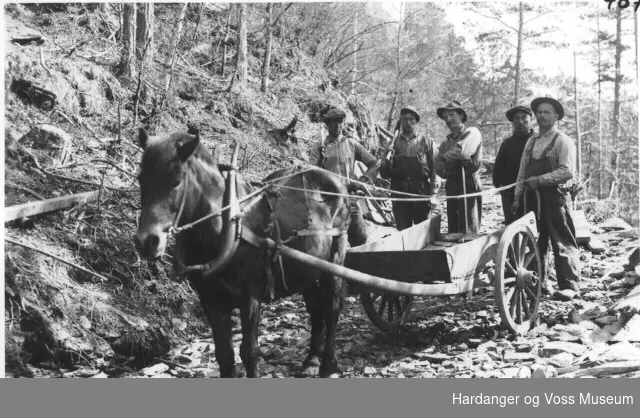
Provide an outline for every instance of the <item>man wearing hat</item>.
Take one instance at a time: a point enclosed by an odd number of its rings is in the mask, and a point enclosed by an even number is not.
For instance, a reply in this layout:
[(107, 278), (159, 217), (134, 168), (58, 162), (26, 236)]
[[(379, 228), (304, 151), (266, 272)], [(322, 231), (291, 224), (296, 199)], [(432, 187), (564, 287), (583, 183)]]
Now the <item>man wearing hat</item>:
[(539, 132), (531, 137), (525, 147), (521, 160), (517, 181), (525, 183), (516, 185), (515, 200), (512, 206), (512, 212), (518, 211), (523, 203), (523, 196), (526, 192), (527, 210), (537, 210), (538, 204), (535, 190), (538, 190), (540, 198), (537, 226), (539, 231), (538, 246), (542, 257), (544, 289), (548, 290), (546, 267), (546, 257), (550, 238), (555, 260), (556, 276), (560, 290), (554, 294), (556, 299), (569, 300), (579, 295), (580, 285), (580, 273), (579, 252), (575, 236), (575, 229), (569, 208), (570, 194), (561, 186), (573, 178), (576, 150), (572, 139), (555, 127), (556, 122), (564, 117), (564, 109), (557, 100), (547, 97), (533, 99), (531, 106), (537, 120)]
[[(534, 133), (530, 126), (533, 113), (529, 106), (525, 105), (513, 107), (506, 112), (506, 117), (512, 124), (513, 134), (501, 143), (495, 162), (493, 173), (493, 183), (496, 188), (509, 185), (516, 183), (522, 155), (525, 146), (528, 140)], [(513, 205), (515, 193), (515, 187), (501, 191), (503, 210), (505, 220), (505, 224), (508, 225), (523, 215), (522, 209), (515, 214), (511, 212), (511, 206)]]
[[(377, 160), (359, 143), (354, 139), (345, 137), (342, 133), (346, 116), (345, 112), (339, 109), (331, 109), (325, 114), (324, 121), (328, 130), (328, 135), (311, 147), (309, 159), (309, 163), (325, 169), (341, 176), (352, 194), (357, 185), (351, 185), (348, 179), (353, 179), (355, 160), (360, 161), (366, 165), (368, 171), (358, 180), (373, 183), (373, 178), (377, 165)], [(362, 212), (356, 200), (352, 198), (351, 207), (351, 221), (348, 232), (349, 242), (352, 247), (364, 244), (367, 239), (366, 225), (363, 218)]]
[[(444, 107), (438, 108), (437, 113), (438, 117), (444, 120), (451, 132), (441, 144), (434, 161), (436, 173), (447, 181), (445, 187), (447, 196), (455, 196), (474, 193), (481, 191), (481, 184), (478, 174), (482, 164), (482, 139), (480, 131), (474, 127), (466, 126), (467, 114), (458, 101), (452, 101)], [(448, 232), (459, 232), (478, 233), (481, 225), (482, 200), (481, 196), (475, 196), (464, 199), (447, 199)], [(467, 215), (465, 220), (465, 209)]]
[[(381, 177), (391, 179), (391, 190), (414, 194), (429, 196), (433, 195), (436, 176), (434, 168), (434, 147), (432, 139), (428, 139), (415, 131), (415, 126), (420, 120), (420, 115), (414, 107), (409, 106), (401, 109), (400, 116), (401, 131), (392, 145), (391, 159), (383, 162), (380, 169)], [(393, 201), (393, 209), (397, 230), (404, 230), (427, 219), (431, 208), (432, 201)], [(402, 195), (393, 195), (398, 198), (407, 197)]]

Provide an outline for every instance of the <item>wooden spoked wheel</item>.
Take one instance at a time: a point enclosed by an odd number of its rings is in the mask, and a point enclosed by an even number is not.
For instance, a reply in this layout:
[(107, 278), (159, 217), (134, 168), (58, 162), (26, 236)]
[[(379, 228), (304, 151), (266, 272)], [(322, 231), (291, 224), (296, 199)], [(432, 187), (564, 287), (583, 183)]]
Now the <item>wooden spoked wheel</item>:
[(376, 292), (374, 293), (361, 293), (361, 300), (364, 308), (367, 315), (374, 325), (383, 330), (390, 330), (395, 328), (402, 324), (406, 319), (411, 309), (415, 297), (411, 296), (398, 295), (384, 292)]
[(512, 224), (506, 228), (499, 242), (496, 262), (495, 283), (495, 295), (503, 324), (514, 333), (523, 335), (535, 326), (541, 293), (542, 275), (542, 264), (535, 236), (529, 227), (524, 224)]

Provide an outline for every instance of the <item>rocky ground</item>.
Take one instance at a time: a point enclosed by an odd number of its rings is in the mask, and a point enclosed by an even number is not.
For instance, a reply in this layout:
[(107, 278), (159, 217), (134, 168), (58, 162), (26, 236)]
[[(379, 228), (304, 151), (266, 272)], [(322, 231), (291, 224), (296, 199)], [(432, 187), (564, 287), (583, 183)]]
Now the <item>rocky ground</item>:
[[(70, 4), (65, 13), (32, 10), (15, 4), (5, 15), (7, 87), (15, 77), (30, 80), (58, 94), (59, 104), (52, 110), (41, 109), (28, 101), (7, 93), (5, 104), (5, 207), (100, 189), (99, 197), (91, 202), (5, 224), (5, 238), (21, 244), (5, 242), (5, 367), (7, 377), (216, 377), (218, 373), (210, 331), (189, 284), (174, 279), (171, 254), (159, 263), (142, 263), (130, 242), (140, 205), (135, 178), (140, 154), (136, 141), (137, 122), (131, 111), (112, 97), (128, 92), (111, 73), (119, 58), (117, 45), (85, 27), (68, 36), (69, 15), (96, 19), (96, 15)], [(591, 222), (591, 234), (604, 242), (604, 249), (595, 253), (581, 247), (582, 272), (585, 288), (582, 301), (564, 302), (542, 300), (539, 325), (526, 336), (515, 339), (502, 329), (491, 288), (474, 295), (470, 301), (463, 297), (417, 298), (407, 322), (394, 334), (377, 329), (367, 317), (357, 295), (349, 296), (338, 329), (338, 356), (345, 377), (497, 377), (588, 376), (637, 377), (640, 369), (638, 258), (628, 254), (639, 245), (637, 231), (615, 218), (615, 201), (578, 204)], [(175, 98), (158, 129), (169, 132), (197, 125), (208, 148), (219, 147), (221, 161), (228, 161), (233, 139), (248, 145), (241, 157), (242, 173), (257, 180), (273, 169), (304, 161), (310, 144), (322, 130), (314, 115), (321, 103), (346, 103), (337, 91), (318, 92), (322, 77), (305, 57), (289, 62), (284, 54), (279, 58), (292, 67), (292, 77), (276, 77), (270, 94), (261, 94), (255, 86), (235, 86), (232, 92), (225, 92), (228, 81), (212, 77), (201, 101), (186, 101)], [(301, 297), (291, 297), (263, 307), (260, 347), (265, 355), (259, 366), (262, 377), (295, 377), (308, 349), (308, 317)], [(485, 196), (482, 233), (488, 233), (503, 227), (499, 196)], [(13, 44), (9, 41), (24, 32), (44, 34), (45, 46)], [(284, 126), (297, 116), (296, 142), (274, 136), (269, 130)], [(389, 228), (369, 224), (373, 240), (389, 233)], [(234, 317), (235, 347), (240, 345), (239, 319)], [(51, 129), (64, 131), (62, 136), (42, 136)], [(435, 211), (445, 215), (442, 201)]]
[[(539, 326), (523, 337), (516, 338), (502, 328), (492, 289), (485, 289), (467, 300), (465, 296), (418, 298), (406, 323), (395, 333), (378, 330), (366, 316), (357, 296), (348, 297), (338, 332), (338, 357), (345, 378), (435, 378), (439, 377), (482, 378), (519, 377), (640, 377), (640, 317), (638, 306), (640, 277), (628, 260), (630, 252), (637, 247), (637, 232), (595, 227), (591, 230), (605, 242), (606, 248), (601, 254), (593, 254), (585, 248), (580, 248), (584, 282), (583, 301), (561, 302), (546, 298), (541, 301)], [(214, 345), (208, 329), (192, 334), (181, 344), (173, 344), (166, 354), (153, 359), (147, 367), (137, 370), (108, 367), (96, 361), (91, 367), (77, 364), (69, 368), (49, 369), (28, 365), (34, 376), (167, 378), (218, 377), (219, 372), (214, 353)], [(301, 297), (293, 297), (263, 307), (260, 342), (263, 356), (258, 370), (263, 378), (297, 377), (308, 348), (309, 337), (308, 316)], [(497, 196), (489, 196), (485, 201), (484, 230), (498, 229), (501, 220)], [(235, 317), (234, 342), (238, 368), (244, 370), (238, 352), (241, 337), (239, 319)], [(185, 318), (172, 318), (172, 326), (178, 331), (187, 329), (189, 320)], [(388, 228), (371, 225), (374, 239), (389, 232)]]

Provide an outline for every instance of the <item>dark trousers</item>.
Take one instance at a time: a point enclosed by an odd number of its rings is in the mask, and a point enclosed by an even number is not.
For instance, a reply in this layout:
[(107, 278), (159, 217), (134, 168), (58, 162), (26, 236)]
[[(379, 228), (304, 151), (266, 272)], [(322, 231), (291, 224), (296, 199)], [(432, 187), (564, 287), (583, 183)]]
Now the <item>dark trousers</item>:
[(501, 192), (502, 204), (505, 221), (505, 225), (508, 225), (512, 223), (516, 220), (523, 216), (524, 210), (522, 206), (521, 206), (517, 214), (512, 214), (511, 207), (514, 202), (515, 196), (515, 190), (512, 188)]
[[(557, 187), (544, 187), (539, 189), (540, 193), (540, 218), (537, 222), (537, 227), (539, 232), (538, 245), (542, 261), (544, 281), (547, 277), (546, 266), (546, 259), (550, 239), (554, 255), (558, 286), (561, 290), (568, 289), (579, 291), (580, 272), (579, 261), (579, 252), (575, 236), (575, 229), (569, 208), (570, 198), (568, 193), (560, 192)], [(527, 209), (537, 211), (537, 196), (533, 191), (527, 190)]]
[[(448, 232), (453, 233), (479, 233), (481, 225), (482, 209), (482, 195), (475, 197), (470, 197), (466, 198), (467, 204), (467, 209), (466, 226), (464, 213), (465, 209), (464, 199), (447, 199)], [(460, 181), (455, 181), (447, 180), (446, 186), (446, 192), (447, 196), (456, 196), (464, 194), (464, 190)], [(479, 192), (481, 189), (479, 183), (474, 179), (467, 180), (466, 189), (467, 194)]]
[(406, 202), (400, 201), (393, 201), (393, 212), (396, 223), (396, 228), (401, 231), (426, 220), (430, 212), (431, 206), (429, 201), (410, 201)]
[(350, 207), (351, 221), (347, 233), (348, 237), (348, 241), (351, 247), (358, 246), (366, 243), (368, 236), (367, 227), (365, 222), (363, 216), (362, 212), (356, 200), (357, 199), (353, 199)]

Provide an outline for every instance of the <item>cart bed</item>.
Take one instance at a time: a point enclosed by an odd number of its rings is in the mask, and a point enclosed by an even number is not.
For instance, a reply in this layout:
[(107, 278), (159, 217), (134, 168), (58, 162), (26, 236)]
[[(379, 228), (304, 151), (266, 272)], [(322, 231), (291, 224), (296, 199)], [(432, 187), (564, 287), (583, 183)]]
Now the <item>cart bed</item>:
[[(504, 228), (487, 235), (454, 233), (440, 234), (441, 215), (438, 215), (430, 219), (403, 231), (397, 232), (380, 240), (349, 249), (346, 254), (345, 267), (380, 277), (403, 282), (442, 283), (449, 283), (471, 279), (489, 263), (495, 259), (497, 247)], [(535, 230), (535, 219), (532, 213), (529, 213), (515, 223), (525, 223)], [(359, 293), (368, 290), (357, 285), (349, 293)]]

